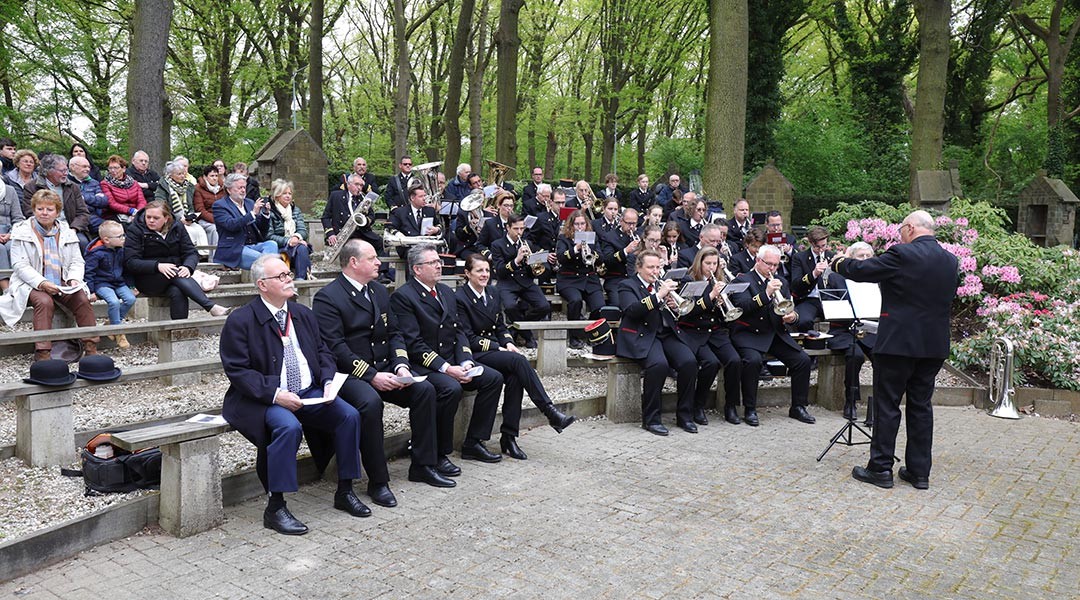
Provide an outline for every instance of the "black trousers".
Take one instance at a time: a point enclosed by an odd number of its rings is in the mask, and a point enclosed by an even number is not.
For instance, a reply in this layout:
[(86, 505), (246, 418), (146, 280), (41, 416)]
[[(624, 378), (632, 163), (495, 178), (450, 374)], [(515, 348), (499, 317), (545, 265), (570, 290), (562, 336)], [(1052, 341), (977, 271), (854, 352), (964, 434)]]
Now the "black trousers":
[[(809, 357), (803, 350), (794, 348), (781, 341), (775, 334), (768, 353), (780, 360), (787, 368), (790, 376), (792, 393), (791, 406), (808, 406), (809, 383), (811, 364)], [(758, 378), (763, 360), (763, 353), (748, 347), (741, 347), (737, 349), (742, 358), (741, 375), (743, 403), (746, 408), (756, 410), (757, 402)]]
[(693, 408), (696, 410), (705, 408), (711, 385), (720, 369), (721, 362), (707, 342), (693, 351), (698, 367), (698, 372), (695, 387), (695, 393), (693, 399)]
[(729, 338), (725, 335), (720, 337), (713, 335), (708, 344), (713, 353), (719, 361), (724, 375), (725, 407), (736, 407), (740, 405), (742, 361), (741, 357), (732, 344)]
[(907, 445), (905, 453), (906, 468), (916, 477), (929, 477), (932, 462), (933, 414), (931, 399), (934, 391), (935, 378), (945, 359), (931, 358), (918, 358), (874, 353), (873, 400), (874, 420), (868, 469), (875, 471), (891, 470), (894, 462), (895, 444), (901, 417), (900, 405), (901, 397), (907, 395)]
[(504, 378), (503, 403), (503, 416), (500, 433), (514, 437), (518, 437), (524, 391), (527, 391), (534, 405), (541, 408), (551, 405), (552, 403), (535, 371), (524, 356), (515, 352), (505, 351), (490, 351), (476, 353), (473, 358), (485, 367), (498, 371)]
[(466, 443), (490, 439), (490, 434), (492, 430), (503, 385), (503, 376), (496, 369), (486, 368), (483, 373), (466, 384), (461, 384), (451, 376), (435, 371), (428, 372), (428, 381), (435, 387), (437, 399), (437, 451), (439, 456), (449, 455), (453, 450), (453, 431), (454, 419), (463, 390), (476, 391), (477, 395), (465, 437)]
[[(584, 318), (583, 307), (587, 307), (590, 313), (597, 310), (605, 305), (605, 300), (602, 288), (594, 282), (587, 282), (583, 283), (563, 284), (558, 285), (558, 293), (567, 301), (566, 320), (576, 320)], [(583, 334), (579, 331), (572, 331), (571, 335), (581, 338)]]
[(380, 392), (363, 380), (349, 377), (338, 395), (358, 410), (361, 422), (360, 450), (364, 468), (367, 472), (371, 483), (385, 483), (389, 481), (384, 446), (383, 400), (408, 409), (411, 433), (411, 460), (415, 465), (433, 466), (437, 463), (436, 448), (436, 395), (434, 387), (428, 381), (413, 384), (398, 390)]
[(609, 275), (604, 278), (603, 286), (605, 294), (607, 298), (607, 304), (611, 306), (620, 306), (619, 297), (619, 288), (622, 281), (629, 277), (626, 275)]
[(692, 411), (696, 386), (698, 367), (694, 354), (686, 345), (673, 334), (668, 334), (656, 338), (646, 357), (639, 361), (643, 372), (642, 421), (644, 425), (661, 424), (661, 397), (663, 385), (672, 367), (677, 371), (677, 391), (678, 397), (676, 415), (678, 422), (688, 422), (692, 420)]
[(853, 342), (845, 351), (845, 399), (857, 401), (860, 399), (860, 387), (859, 376), (861, 369), (865, 362), (866, 358), (862, 349), (857, 342)]
[(522, 321), (534, 321), (545, 320), (551, 315), (551, 306), (539, 286), (534, 284), (523, 288), (507, 284), (500, 285), (496, 284), (496, 288), (508, 319), (513, 322)]

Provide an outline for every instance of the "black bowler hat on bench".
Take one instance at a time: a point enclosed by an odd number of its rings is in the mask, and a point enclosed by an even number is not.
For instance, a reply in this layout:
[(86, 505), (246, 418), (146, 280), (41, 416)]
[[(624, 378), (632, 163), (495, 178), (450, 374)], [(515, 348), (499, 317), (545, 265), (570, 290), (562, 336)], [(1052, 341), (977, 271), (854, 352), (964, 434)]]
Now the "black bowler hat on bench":
[(80, 378), (92, 381), (111, 381), (120, 377), (121, 371), (115, 367), (113, 359), (108, 356), (99, 354), (85, 356), (80, 360), (77, 375)]
[(76, 380), (76, 375), (70, 372), (67, 361), (55, 359), (48, 359), (34, 362), (30, 367), (29, 377), (22, 380), (26, 383), (29, 383), (50, 386), (64, 386), (69, 385)]

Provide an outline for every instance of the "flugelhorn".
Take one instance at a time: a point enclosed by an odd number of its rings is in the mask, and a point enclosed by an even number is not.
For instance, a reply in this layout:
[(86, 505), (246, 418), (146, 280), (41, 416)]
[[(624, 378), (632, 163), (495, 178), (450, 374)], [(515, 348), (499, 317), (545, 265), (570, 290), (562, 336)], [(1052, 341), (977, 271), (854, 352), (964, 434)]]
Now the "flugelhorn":
[(709, 276), (714, 287), (718, 285), (722, 287), (719, 296), (721, 303), (720, 308), (726, 322), (734, 321), (740, 317), (743, 313), (742, 309), (736, 306), (731, 302), (730, 298), (725, 289), (726, 283), (719, 281), (715, 276)]

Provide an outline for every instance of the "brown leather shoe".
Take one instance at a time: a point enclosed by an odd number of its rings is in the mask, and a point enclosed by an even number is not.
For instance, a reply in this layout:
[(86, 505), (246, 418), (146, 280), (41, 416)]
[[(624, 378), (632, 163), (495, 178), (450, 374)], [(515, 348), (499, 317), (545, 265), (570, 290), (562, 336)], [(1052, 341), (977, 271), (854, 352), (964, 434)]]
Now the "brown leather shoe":
[(84, 340), (83, 345), (84, 355), (94, 355), (98, 353), (97, 348), (96, 342)]

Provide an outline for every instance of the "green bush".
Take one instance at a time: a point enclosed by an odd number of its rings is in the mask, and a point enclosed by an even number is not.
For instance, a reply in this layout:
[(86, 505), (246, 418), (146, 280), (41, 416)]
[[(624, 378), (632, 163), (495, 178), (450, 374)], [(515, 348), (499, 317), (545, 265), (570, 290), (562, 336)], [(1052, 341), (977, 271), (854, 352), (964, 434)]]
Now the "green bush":
[(833, 237), (842, 237), (847, 230), (847, 224), (849, 220), (857, 220), (869, 218), (877, 218), (882, 219), (889, 223), (900, 223), (911, 210), (911, 206), (904, 200), (897, 198), (888, 198), (874, 199), (866, 197), (845, 197), (845, 199), (838, 201), (831, 210), (825, 208), (821, 209), (817, 217), (810, 221), (811, 225), (819, 225), (829, 230)]

